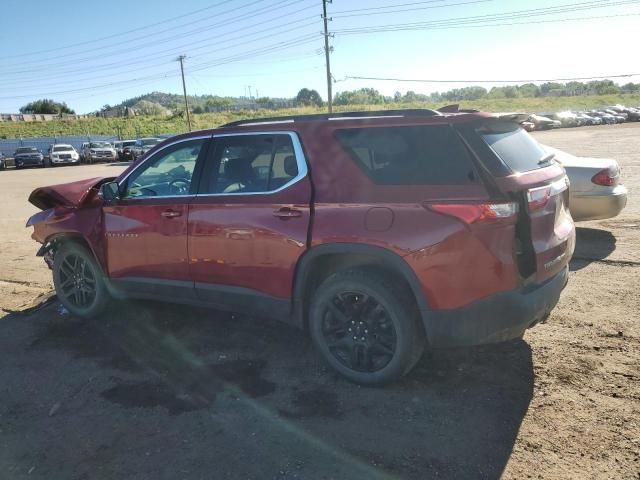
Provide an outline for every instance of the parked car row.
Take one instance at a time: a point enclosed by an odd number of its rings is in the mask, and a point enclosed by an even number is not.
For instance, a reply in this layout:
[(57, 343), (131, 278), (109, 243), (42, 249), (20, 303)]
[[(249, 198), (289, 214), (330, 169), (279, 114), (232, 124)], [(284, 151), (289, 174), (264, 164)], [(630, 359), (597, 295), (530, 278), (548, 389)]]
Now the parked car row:
[(618, 105), (584, 111), (564, 111), (553, 113), (532, 114), (525, 120), (520, 122), (522, 127), (528, 131), (552, 129), (550, 128), (573, 127), (616, 124), (631, 121), (640, 121), (640, 107), (636, 108)]
[(17, 148), (14, 154), (9, 157), (9, 162), (4, 154), (0, 153), (0, 171), (11, 165), (11, 159), (13, 159), (13, 165), (18, 169), (29, 167), (51, 167), (63, 165), (78, 165), (82, 163), (92, 164), (97, 162), (126, 161), (134, 161), (163, 140), (153, 137), (135, 140), (125, 140), (112, 143), (107, 141), (90, 141), (82, 143), (80, 149), (76, 149), (72, 144), (53, 144), (44, 152), (34, 146), (24, 146)]

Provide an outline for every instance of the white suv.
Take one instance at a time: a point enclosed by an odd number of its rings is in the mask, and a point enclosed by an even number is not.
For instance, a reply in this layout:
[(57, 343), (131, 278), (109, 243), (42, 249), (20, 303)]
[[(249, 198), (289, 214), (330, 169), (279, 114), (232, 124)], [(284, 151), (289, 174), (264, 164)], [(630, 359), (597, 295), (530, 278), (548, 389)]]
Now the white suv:
[(80, 156), (73, 146), (68, 144), (53, 144), (49, 149), (49, 161), (51, 166), (67, 164), (80, 165)]

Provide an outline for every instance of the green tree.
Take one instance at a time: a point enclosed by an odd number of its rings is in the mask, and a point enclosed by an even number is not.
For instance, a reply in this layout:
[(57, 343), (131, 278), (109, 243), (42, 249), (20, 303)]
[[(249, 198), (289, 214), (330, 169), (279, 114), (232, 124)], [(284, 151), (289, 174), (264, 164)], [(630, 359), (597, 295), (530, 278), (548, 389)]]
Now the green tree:
[(317, 106), (319, 107), (323, 105), (322, 99), (317, 91), (312, 89), (302, 88), (298, 93), (296, 97), (296, 102), (301, 105), (308, 106)]
[(163, 106), (158, 103), (153, 102), (145, 100), (140, 100), (132, 107), (136, 110), (142, 115), (147, 115), (151, 116), (156, 115), (164, 115), (168, 112)]
[(196, 114), (200, 114), (204, 113), (204, 109), (202, 106), (198, 105), (191, 109), (192, 113)]
[(370, 88), (362, 88), (357, 90), (341, 92), (336, 95), (334, 101), (335, 105), (354, 105), (377, 104), (381, 104), (385, 102), (384, 98), (377, 90)]
[(521, 97), (532, 98), (539, 97), (541, 93), (540, 91), (540, 87), (532, 83), (528, 83), (520, 86), (518, 89)]
[(19, 109), (21, 113), (51, 114), (59, 114), (61, 113), (72, 114), (76, 112), (69, 108), (65, 102), (60, 103), (49, 99), (41, 99), (29, 103)]

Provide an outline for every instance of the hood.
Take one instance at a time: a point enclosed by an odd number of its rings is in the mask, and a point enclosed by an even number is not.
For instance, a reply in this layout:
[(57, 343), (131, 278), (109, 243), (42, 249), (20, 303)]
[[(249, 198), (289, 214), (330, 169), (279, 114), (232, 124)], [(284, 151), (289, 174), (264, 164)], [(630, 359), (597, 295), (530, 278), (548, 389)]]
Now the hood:
[(62, 184), (38, 188), (33, 191), (29, 197), (29, 202), (42, 210), (60, 206), (65, 207), (76, 208), (82, 206), (86, 200), (88, 200), (92, 192), (97, 192), (101, 184), (114, 180), (115, 177), (98, 177), (89, 179)]
[(24, 153), (16, 153), (14, 156), (14, 158), (21, 157), (31, 157), (42, 156), (42, 153), (38, 152), (26, 152)]

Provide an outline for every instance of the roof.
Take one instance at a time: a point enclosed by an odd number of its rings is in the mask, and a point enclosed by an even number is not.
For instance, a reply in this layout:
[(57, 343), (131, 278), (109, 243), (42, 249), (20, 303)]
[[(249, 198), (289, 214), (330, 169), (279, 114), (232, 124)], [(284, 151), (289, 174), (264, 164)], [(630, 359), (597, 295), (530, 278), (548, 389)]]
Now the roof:
[(246, 127), (251, 126), (317, 122), (323, 121), (370, 120), (376, 120), (388, 118), (402, 118), (406, 120), (438, 119), (457, 117), (469, 117), (484, 118), (494, 116), (493, 114), (484, 113), (476, 110), (469, 110), (459, 109), (457, 105), (449, 105), (438, 110), (428, 109), (406, 109), (363, 111), (315, 114), (257, 118), (234, 121), (221, 126), (220, 128)]

